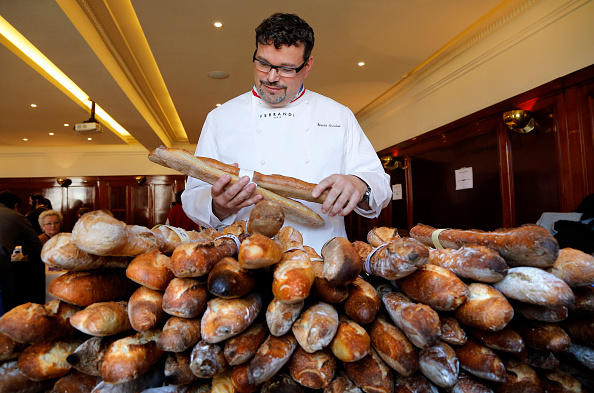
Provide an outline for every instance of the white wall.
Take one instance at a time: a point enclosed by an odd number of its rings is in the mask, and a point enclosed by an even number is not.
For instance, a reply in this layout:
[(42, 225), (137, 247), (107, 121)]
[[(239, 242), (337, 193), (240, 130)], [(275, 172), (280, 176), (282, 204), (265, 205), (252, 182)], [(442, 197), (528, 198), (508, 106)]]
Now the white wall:
[(512, 1), (508, 7), (459, 40), (433, 61), (424, 65), (392, 88), (389, 92), (356, 115), (376, 150), (381, 150), (426, 132), (565, 75), (594, 64), (594, 2), (586, 0), (577, 1), (557, 0)]

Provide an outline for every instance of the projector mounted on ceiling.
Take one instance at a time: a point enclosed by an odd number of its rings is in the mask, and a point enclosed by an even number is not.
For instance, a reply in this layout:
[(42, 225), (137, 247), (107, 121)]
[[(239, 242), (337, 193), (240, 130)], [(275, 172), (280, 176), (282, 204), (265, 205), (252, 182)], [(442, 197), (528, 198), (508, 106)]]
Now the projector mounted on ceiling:
[(92, 101), (91, 113), (91, 117), (86, 121), (82, 123), (75, 124), (74, 129), (76, 134), (85, 135), (102, 133), (102, 127), (95, 118), (95, 103), (96, 102)]

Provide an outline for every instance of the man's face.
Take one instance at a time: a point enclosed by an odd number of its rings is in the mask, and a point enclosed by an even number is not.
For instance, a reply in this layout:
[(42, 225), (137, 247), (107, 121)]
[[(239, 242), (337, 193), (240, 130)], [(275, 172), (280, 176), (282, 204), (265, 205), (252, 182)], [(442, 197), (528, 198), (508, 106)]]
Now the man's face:
[[(256, 87), (260, 97), (273, 107), (280, 107), (286, 105), (295, 97), (308, 73), (313, 63), (313, 57), (309, 57), (306, 64), (294, 77), (280, 77), (276, 69), (272, 69), (267, 73), (259, 71), (254, 64), (254, 74)], [(276, 49), (273, 45), (266, 45), (258, 44), (255, 58), (275, 66), (293, 67), (294, 68), (301, 66), (303, 62), (304, 47), (289, 46), (283, 45), (280, 49)]]

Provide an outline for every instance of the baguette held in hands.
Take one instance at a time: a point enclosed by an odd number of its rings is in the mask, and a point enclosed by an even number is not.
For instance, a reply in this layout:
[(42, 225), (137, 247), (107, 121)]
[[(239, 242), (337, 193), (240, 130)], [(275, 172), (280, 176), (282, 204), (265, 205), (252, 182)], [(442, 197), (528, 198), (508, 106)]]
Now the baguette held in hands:
[[(221, 176), (230, 175), (232, 184), (239, 180), (238, 174), (240, 169), (229, 166), (237, 170), (237, 174), (227, 172), (219, 168), (224, 166), (224, 164), (217, 162), (218, 168), (212, 165), (214, 160), (208, 161), (201, 157), (196, 157), (186, 150), (160, 146), (151, 152), (148, 157), (150, 161), (175, 170), (203, 181), (210, 184), (214, 184)], [(324, 220), (316, 213), (304, 205), (298, 202), (280, 195), (260, 185), (254, 192), (254, 195), (262, 195), (264, 199), (275, 202), (281, 205), (285, 214), (285, 217), (301, 223), (315, 227), (320, 227), (325, 225)], [(299, 192), (295, 195), (292, 191), (303, 189), (303, 184), (309, 184), (292, 178), (285, 178), (284, 185), (280, 188), (292, 196), (300, 198), (308, 194), (311, 200), (311, 191)], [(316, 185), (310, 185), (306, 188), (313, 190)]]

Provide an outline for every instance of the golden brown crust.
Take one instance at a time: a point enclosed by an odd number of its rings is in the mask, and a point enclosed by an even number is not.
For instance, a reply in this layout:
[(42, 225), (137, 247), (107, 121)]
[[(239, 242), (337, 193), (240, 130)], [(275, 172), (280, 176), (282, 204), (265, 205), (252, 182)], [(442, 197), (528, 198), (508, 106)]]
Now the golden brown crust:
[(293, 303), (284, 302), (274, 298), (269, 304), (266, 311), (266, 322), (271, 334), (275, 336), (282, 336), (291, 330), (293, 324), (299, 316), (304, 306), (304, 301)]
[(51, 315), (42, 305), (35, 303), (25, 303), (15, 307), (4, 314), (0, 319), (0, 332), (6, 335), (15, 341), (22, 343), (37, 343), (57, 337), (60, 333), (58, 320)]
[(128, 316), (127, 302), (121, 301), (119, 302), (100, 302), (91, 304), (84, 309), (74, 314), (70, 317), (70, 322), (73, 327), (86, 334), (94, 336), (110, 336), (133, 328)]
[(128, 303), (128, 315), (133, 329), (137, 331), (143, 331), (155, 328), (161, 325), (165, 317), (165, 313), (163, 311), (163, 292), (154, 290), (143, 286), (140, 286), (131, 296)]
[(441, 331), (441, 340), (449, 344), (454, 345), (463, 345), (467, 340), (467, 336), (465, 330), (461, 326), (458, 320), (452, 316), (446, 315), (440, 315)]
[[(189, 151), (182, 149), (169, 148), (161, 145), (149, 154), (149, 160), (158, 164), (165, 166), (201, 180), (212, 185), (219, 177), (229, 173), (214, 167), (207, 162), (203, 158), (192, 155)], [(324, 220), (315, 212), (299, 202), (289, 199), (262, 187), (257, 187), (253, 195), (262, 195), (265, 200), (273, 201), (278, 203), (282, 206), (285, 213), (285, 217), (304, 224), (316, 227), (320, 227), (325, 224)], [(232, 184), (239, 180), (238, 176), (230, 173)], [(296, 179), (290, 181), (291, 186), (296, 185), (299, 181)], [(299, 197), (307, 197), (307, 193), (299, 193)], [(281, 187), (291, 192), (292, 187)]]
[(167, 320), (157, 341), (157, 346), (162, 350), (168, 352), (183, 352), (197, 343), (200, 338), (200, 324), (201, 322), (199, 318), (182, 318), (173, 316)]
[(126, 270), (126, 276), (133, 281), (139, 284), (154, 290), (164, 291), (169, 283), (174, 277), (173, 273), (170, 269), (170, 258), (158, 250), (154, 249), (136, 257), (131, 261)]
[(202, 243), (188, 244), (181, 244), (175, 249), (171, 257), (171, 269), (176, 277), (201, 277), (207, 275), (215, 264), (223, 258), (232, 256), (236, 254), (238, 249), (235, 241), (229, 238), (219, 238), (216, 240)]
[(286, 364), (299, 344), (291, 331), (285, 335), (278, 337), (269, 335), (248, 364), (248, 372), (252, 380), (259, 384), (263, 383), (271, 378)]
[(467, 328), (469, 335), (479, 341), (481, 344), (493, 349), (500, 351), (514, 353), (521, 353), (525, 348), (524, 340), (522, 338), (515, 330), (508, 326), (499, 331), (487, 331), (469, 327)]
[(319, 258), (312, 259), (310, 256), (311, 265), (315, 276), (313, 287), (312, 285), (310, 296), (324, 302), (335, 304), (341, 303), (346, 300), (349, 294), (349, 285), (333, 285), (329, 283), (329, 281), (322, 276), (323, 268), (323, 261)]
[(323, 271), (322, 275), (331, 285), (346, 285), (353, 282), (361, 272), (363, 267), (361, 259), (359, 255), (351, 243), (345, 237), (336, 237), (325, 243), (322, 248), (321, 253), (324, 260)]
[(378, 249), (364, 262), (364, 270), (369, 274), (381, 277), (387, 280), (395, 280), (409, 275), (428, 262), (429, 256), (429, 248), (418, 241), (408, 237), (394, 240), (385, 246)]
[(243, 332), (234, 337), (226, 340), (223, 353), (229, 365), (233, 366), (245, 363), (250, 359), (251, 359), (268, 335), (268, 331), (265, 323), (261, 322), (259, 323), (255, 323)]
[(283, 252), (279, 243), (264, 235), (256, 233), (245, 240), (241, 244), (237, 259), (242, 266), (247, 269), (256, 269), (273, 265), (281, 260)]
[(321, 302), (316, 302), (307, 308), (294, 323), (292, 327), (292, 331), (300, 345), (305, 351), (311, 353), (320, 350), (329, 345), (336, 333), (339, 323), (339, 319), (338, 314), (334, 306)]
[(469, 339), (465, 345), (456, 347), (455, 351), (460, 363), (460, 367), (472, 374), (480, 378), (497, 382), (504, 382), (507, 376), (504, 364), (494, 351), (480, 344), (473, 339)]
[(571, 375), (567, 373), (560, 370), (557, 370), (541, 375), (541, 381), (543, 382), (543, 386), (546, 392), (551, 393), (579, 393), (583, 391), (581, 382)]
[(349, 285), (348, 290), (349, 291), (348, 296), (343, 305), (346, 314), (352, 319), (360, 324), (368, 324), (374, 320), (381, 306), (381, 298), (373, 286), (362, 278), (358, 276), (353, 283)]
[(65, 375), (70, 371), (71, 367), (67, 360), (68, 355), (74, 352), (79, 345), (83, 342), (83, 338), (73, 337), (54, 339), (31, 345), (22, 352), (18, 359), (18, 368), (20, 372), (28, 378), (35, 381), (54, 379), (59, 378)]
[(56, 381), (53, 388), (52, 393), (64, 393), (91, 392), (95, 386), (99, 384), (101, 378), (83, 373), (77, 370), (74, 370)]
[(450, 311), (454, 310), (467, 301), (469, 294), (469, 290), (466, 284), (448, 269), (429, 264), (426, 264), (411, 274), (397, 281), (398, 287), (405, 295), (414, 300), (429, 305), (436, 310), (443, 311)]
[(202, 316), (201, 323), (201, 335), (203, 340), (209, 343), (218, 343), (237, 335), (249, 327), (254, 321), (258, 315), (262, 307), (262, 297), (257, 293), (252, 293), (242, 298), (232, 299), (215, 298), (208, 301), (206, 310)]
[(557, 324), (531, 321), (523, 321), (520, 323), (515, 324), (515, 330), (521, 335), (524, 340), (526, 345), (536, 350), (558, 352), (567, 350), (571, 344), (571, 339), (565, 330)]
[(503, 279), (508, 270), (508, 266), (503, 258), (495, 251), (483, 246), (464, 246), (458, 249), (430, 249), (429, 263), (449, 269), (459, 277), (481, 282), (490, 283), (497, 282)]
[(272, 289), (273, 296), (280, 301), (291, 303), (298, 303), (306, 299), (309, 295), (315, 279), (315, 277), (309, 256), (305, 251), (299, 249), (291, 251), (285, 251), (280, 262), (274, 266)]
[(163, 310), (168, 314), (184, 318), (194, 318), (200, 316), (206, 308), (208, 297), (208, 292), (206, 283), (195, 278), (183, 277), (185, 278), (175, 278), (170, 282), (163, 295)]
[(436, 345), (422, 350), (419, 352), (419, 368), (423, 375), (436, 385), (445, 388), (451, 388), (456, 382), (458, 378), (459, 368), (459, 362), (453, 349), (447, 343), (441, 342)]
[(539, 392), (543, 391), (542, 384), (535, 370), (526, 364), (522, 362), (514, 360), (509, 360), (504, 363), (507, 373), (507, 377), (505, 381), (497, 387), (497, 391), (502, 393), (525, 392)]
[(303, 386), (313, 389), (322, 389), (328, 386), (334, 377), (337, 367), (337, 361), (330, 351), (326, 350), (317, 351), (313, 353), (309, 353), (298, 347), (292, 355), (288, 365), (289, 373), (293, 379)]
[(396, 326), (391, 323), (386, 315), (380, 314), (369, 327), (369, 333), (371, 345), (382, 359), (393, 369), (403, 376), (412, 376), (418, 369), (418, 349), (413, 345), (402, 331)]
[(224, 357), (222, 344), (214, 343), (209, 343), (204, 340), (201, 340), (193, 347), (190, 360), (190, 368), (195, 375), (200, 378), (212, 378), (223, 371), (227, 367), (227, 363)]
[(468, 300), (455, 310), (455, 315), (458, 320), (464, 324), (484, 330), (495, 331), (503, 329), (512, 319), (514, 315), (514, 309), (503, 294), (488, 284), (478, 283), (472, 283), (468, 285), (469, 293)]
[(372, 347), (369, 354), (360, 360), (353, 362), (344, 363), (343, 365), (350, 379), (351, 379), (366, 392), (388, 393), (393, 392), (394, 388), (393, 373)]
[(14, 340), (7, 335), (0, 332), (0, 361), (3, 361), (18, 358), (19, 354), (27, 347), (27, 343), (20, 343)]
[(271, 238), (275, 236), (283, 225), (285, 216), (281, 206), (275, 202), (265, 200), (261, 200), (255, 204), (251, 211), (247, 226), (247, 229), (250, 234), (260, 234), (269, 238)]
[(49, 294), (57, 298), (66, 302), (85, 307), (93, 303), (127, 299), (134, 291), (139, 286), (126, 277), (124, 269), (102, 269), (100, 270), (78, 272), (68, 272), (54, 279), (50, 284), (48, 290)]
[[(438, 238), (441, 245), (445, 248), (458, 248), (465, 245), (480, 245), (498, 251), (510, 266), (529, 266), (545, 268), (552, 266), (556, 259), (559, 251), (559, 246), (555, 238), (543, 227), (533, 224), (526, 224), (516, 228), (501, 229), (490, 232), (475, 230), (446, 229), (440, 232)], [(427, 225), (419, 224), (410, 230), (410, 236), (417, 239), (428, 246), (433, 246), (432, 235), (436, 228)]]
[(388, 244), (394, 240), (399, 239), (400, 237), (396, 228), (386, 227), (376, 227), (368, 232), (366, 239), (369, 244), (373, 247), (378, 247), (384, 244)]
[(564, 248), (559, 251), (559, 254), (552, 267), (548, 268), (547, 271), (552, 274), (563, 280), (571, 287), (589, 286), (594, 284), (594, 256), (587, 254), (582, 251), (570, 248)]
[(37, 393), (50, 386), (56, 381), (54, 380), (32, 381), (23, 375), (18, 369), (17, 360), (11, 360), (0, 363), (0, 392), (5, 393)]
[(344, 362), (350, 362), (359, 360), (368, 355), (371, 347), (369, 335), (363, 327), (356, 322), (345, 317), (341, 317), (337, 331), (329, 346), (330, 349), (336, 358)]
[(233, 388), (233, 393), (251, 393), (256, 391), (260, 385), (254, 381), (249, 373), (249, 363), (244, 363), (233, 367), (231, 375), (231, 380)]

